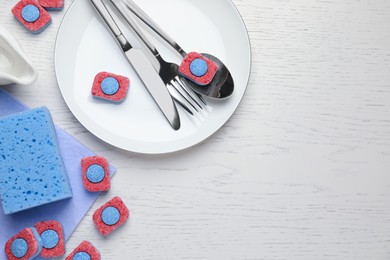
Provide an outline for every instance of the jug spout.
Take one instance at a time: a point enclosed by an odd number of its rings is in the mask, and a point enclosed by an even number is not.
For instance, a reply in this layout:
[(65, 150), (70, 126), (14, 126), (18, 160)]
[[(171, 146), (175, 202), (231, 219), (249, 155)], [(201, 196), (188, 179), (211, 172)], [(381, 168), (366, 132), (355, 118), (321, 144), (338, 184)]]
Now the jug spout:
[(37, 78), (38, 74), (36, 70), (23, 51), (20, 45), (13, 35), (6, 29), (0, 25), (0, 85), (6, 85), (14, 83), (22, 85), (29, 85), (33, 83)]

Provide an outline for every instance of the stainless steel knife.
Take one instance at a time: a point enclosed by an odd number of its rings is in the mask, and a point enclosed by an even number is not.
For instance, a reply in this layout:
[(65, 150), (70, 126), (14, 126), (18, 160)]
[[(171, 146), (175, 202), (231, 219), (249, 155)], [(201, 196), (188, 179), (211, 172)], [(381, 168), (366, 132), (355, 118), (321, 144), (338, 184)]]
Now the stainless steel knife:
[(180, 118), (175, 104), (164, 83), (151, 64), (145, 55), (141, 50), (133, 48), (123, 34), (108, 10), (102, 0), (90, 0), (107, 25), (114, 35), (123, 51), (125, 56), (136, 72), (161, 110), (173, 129), (178, 130), (180, 127)]

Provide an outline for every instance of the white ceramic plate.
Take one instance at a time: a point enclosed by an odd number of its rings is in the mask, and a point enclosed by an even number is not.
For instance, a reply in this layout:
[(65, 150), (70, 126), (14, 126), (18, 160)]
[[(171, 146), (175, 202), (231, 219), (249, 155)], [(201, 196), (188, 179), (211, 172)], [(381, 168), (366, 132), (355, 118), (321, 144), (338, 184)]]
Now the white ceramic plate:
[[(55, 52), (55, 68), (59, 87), (68, 106), (77, 119), (92, 133), (101, 139), (117, 147), (133, 152), (151, 154), (169, 153), (190, 147), (204, 140), (217, 131), (231, 116), (239, 104), (245, 92), (249, 77), (251, 60), (249, 39), (245, 26), (237, 10), (229, 0), (135, 0), (135, 2), (188, 52), (193, 51), (213, 54), (226, 64), (232, 74), (235, 84), (235, 90), (231, 97), (222, 101), (207, 100), (210, 108), (194, 119), (178, 106), (181, 119), (181, 128), (177, 132), (172, 129), (123, 55), (116, 42), (89, 0), (75, 0), (65, 15), (57, 37)], [(94, 99), (90, 93), (94, 76), (102, 70), (130, 77), (131, 83), (127, 97), (122, 104), (114, 104)], [(166, 60), (180, 62), (172, 53), (157, 41), (153, 40)], [(128, 34), (130, 41), (133, 37)]]

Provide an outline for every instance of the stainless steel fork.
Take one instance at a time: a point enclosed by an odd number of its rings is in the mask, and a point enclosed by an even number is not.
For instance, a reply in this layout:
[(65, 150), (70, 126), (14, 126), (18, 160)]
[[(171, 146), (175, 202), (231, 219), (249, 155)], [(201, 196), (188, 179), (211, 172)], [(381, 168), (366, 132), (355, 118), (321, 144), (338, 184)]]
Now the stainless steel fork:
[(129, 28), (146, 51), (149, 51), (149, 57), (155, 60), (151, 62), (153, 66), (158, 73), (168, 89), (168, 90), (177, 103), (185, 109), (189, 114), (194, 115), (193, 110), (199, 113), (199, 109), (203, 109), (202, 103), (206, 104), (203, 99), (190, 90), (187, 89), (183, 84), (178, 74), (178, 65), (164, 60), (157, 49), (149, 40), (140, 27), (135, 19), (134, 15), (122, 1), (110, 0), (126, 21)]

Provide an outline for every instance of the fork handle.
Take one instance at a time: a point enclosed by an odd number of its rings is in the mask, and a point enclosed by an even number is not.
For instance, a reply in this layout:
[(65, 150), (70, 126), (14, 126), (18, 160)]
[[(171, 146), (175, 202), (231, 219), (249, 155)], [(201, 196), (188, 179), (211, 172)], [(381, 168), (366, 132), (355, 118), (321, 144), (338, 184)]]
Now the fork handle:
[(149, 27), (173, 48), (179, 54), (184, 58), (187, 54), (180, 46), (175, 40), (174, 40), (155, 22), (141, 9), (131, 0), (122, 0), (130, 11), (132, 11), (139, 19), (143, 21), (143, 23)]
[(130, 43), (128, 41), (124, 36), (115, 21), (110, 14), (102, 0), (90, 0), (98, 12), (114, 35), (124, 52), (125, 52), (131, 49), (132, 47)]

